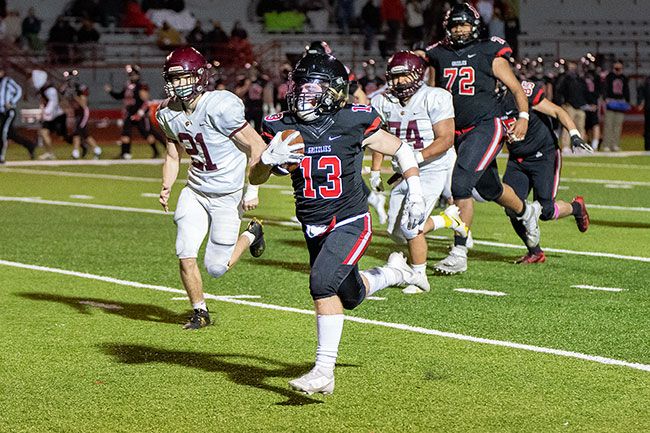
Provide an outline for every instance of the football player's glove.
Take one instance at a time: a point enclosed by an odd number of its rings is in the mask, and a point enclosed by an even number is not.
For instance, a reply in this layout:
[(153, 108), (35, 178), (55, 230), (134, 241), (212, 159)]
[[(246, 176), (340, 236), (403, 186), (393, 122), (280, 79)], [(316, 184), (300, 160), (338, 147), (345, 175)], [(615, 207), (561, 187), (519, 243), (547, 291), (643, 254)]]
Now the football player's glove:
[(571, 136), (571, 143), (572, 151), (575, 152), (576, 148), (579, 148), (585, 150), (590, 153), (594, 152), (593, 151), (592, 147), (587, 143), (578, 135), (575, 135)]
[(425, 209), (425, 205), (422, 196), (418, 195), (410, 194), (407, 198), (404, 206), (403, 217), (407, 219), (406, 226), (408, 230), (412, 230), (417, 227), (424, 222), (426, 210)]
[(384, 188), (382, 180), (380, 175), (380, 171), (371, 171), (370, 174), (370, 182), (372, 190), (376, 192), (380, 192), (384, 191)]
[(299, 163), (305, 155), (294, 153), (296, 150), (304, 148), (304, 143), (298, 143), (291, 145), (289, 144), (301, 133), (297, 130), (282, 141), (282, 132), (278, 132), (270, 142), (266, 150), (262, 153), (261, 158), (262, 163), (268, 166), (275, 166), (285, 164), (292, 164)]

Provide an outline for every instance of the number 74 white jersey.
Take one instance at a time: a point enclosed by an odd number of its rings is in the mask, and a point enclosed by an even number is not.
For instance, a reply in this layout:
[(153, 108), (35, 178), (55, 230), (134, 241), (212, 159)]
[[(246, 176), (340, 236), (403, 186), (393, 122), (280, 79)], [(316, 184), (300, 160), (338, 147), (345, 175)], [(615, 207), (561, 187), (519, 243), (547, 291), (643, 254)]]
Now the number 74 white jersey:
[[(446, 119), (454, 118), (453, 99), (451, 93), (441, 88), (422, 85), (408, 101), (406, 105), (402, 106), (398, 99), (387, 91), (372, 97), (371, 104), (380, 114), (388, 131), (395, 135), (411, 146), (414, 151), (420, 151), (430, 145), (435, 137), (432, 125)], [(442, 170), (452, 167), (455, 160), (455, 152), (453, 147), (444, 154), (420, 167), (422, 171), (427, 170)]]
[(188, 174), (188, 185), (196, 190), (207, 193), (228, 194), (243, 188), (247, 161), (246, 154), (237, 148), (231, 137), (247, 125), (244, 115), (244, 106), (240, 98), (227, 90), (215, 90), (203, 94), (191, 114), (187, 116), (178, 100), (169, 99), (163, 102), (155, 115), (160, 126), (170, 140), (181, 144), (192, 159)]

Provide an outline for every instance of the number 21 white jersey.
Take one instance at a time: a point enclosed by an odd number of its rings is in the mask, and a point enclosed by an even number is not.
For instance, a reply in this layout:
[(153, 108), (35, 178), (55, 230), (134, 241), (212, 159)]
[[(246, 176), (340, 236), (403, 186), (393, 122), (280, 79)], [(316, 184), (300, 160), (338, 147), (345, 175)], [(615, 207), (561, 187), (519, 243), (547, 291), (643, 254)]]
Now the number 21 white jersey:
[[(389, 132), (395, 135), (411, 146), (414, 151), (420, 151), (430, 145), (435, 137), (432, 125), (446, 119), (454, 118), (453, 98), (451, 94), (444, 89), (422, 85), (409, 99), (406, 105), (402, 106), (398, 99), (391, 94), (389, 90), (373, 97), (370, 104), (379, 112)], [(437, 170), (443, 170), (452, 166), (455, 160), (455, 152), (453, 147), (444, 154), (420, 167), (421, 171), (432, 169)]]
[(159, 124), (169, 139), (182, 145), (191, 158), (191, 163), (188, 174), (188, 185), (196, 190), (207, 193), (227, 194), (243, 189), (247, 161), (246, 154), (237, 148), (231, 137), (247, 125), (244, 115), (244, 106), (240, 98), (226, 90), (215, 90), (203, 94), (197, 104), (194, 111), (188, 116), (177, 101), (168, 99), (161, 106), (155, 115)]

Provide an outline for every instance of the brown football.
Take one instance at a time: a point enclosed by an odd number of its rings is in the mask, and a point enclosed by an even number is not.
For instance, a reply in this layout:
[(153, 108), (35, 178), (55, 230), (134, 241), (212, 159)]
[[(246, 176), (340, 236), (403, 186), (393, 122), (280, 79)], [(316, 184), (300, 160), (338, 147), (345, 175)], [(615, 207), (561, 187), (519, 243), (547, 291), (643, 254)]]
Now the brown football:
[[(292, 164), (284, 164), (277, 166), (273, 167), (272, 172), (277, 175), (282, 176), (289, 174), (295, 170), (300, 166), (297, 162)], [(303, 137), (299, 134), (288, 144), (291, 145), (296, 144), (300, 144), (304, 143)], [(289, 129), (281, 132), (281, 137), (283, 140), (295, 132), (296, 130)], [(305, 150), (302, 148), (293, 152), (303, 154)]]

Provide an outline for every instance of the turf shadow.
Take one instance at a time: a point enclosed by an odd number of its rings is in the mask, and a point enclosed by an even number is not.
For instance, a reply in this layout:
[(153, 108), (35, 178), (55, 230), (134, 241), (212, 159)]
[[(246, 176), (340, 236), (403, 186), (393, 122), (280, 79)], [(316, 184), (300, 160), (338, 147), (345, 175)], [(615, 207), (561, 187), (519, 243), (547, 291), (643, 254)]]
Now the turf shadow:
[(599, 226), (614, 227), (623, 228), (642, 229), (646, 229), (650, 228), (650, 223), (633, 222), (613, 221), (596, 220), (592, 219), (590, 222), (591, 225)]
[[(163, 363), (198, 369), (211, 373), (224, 373), (229, 380), (236, 384), (252, 387), (278, 394), (287, 400), (275, 404), (278, 405), (298, 406), (323, 403), (322, 400), (315, 399), (286, 388), (267, 384), (265, 380), (272, 377), (291, 378), (299, 376), (309, 370), (311, 364), (304, 363), (298, 364), (292, 364), (256, 355), (242, 354), (225, 354), (170, 350), (148, 346), (121, 344), (105, 344), (100, 346), (106, 354), (115, 358), (117, 362), (127, 364)], [(260, 362), (273, 365), (266, 367), (238, 362), (232, 362), (228, 360), (246, 360)]]
[(289, 270), (295, 272), (307, 274), (311, 273), (310, 272), (310, 267), (308, 263), (288, 262), (288, 261), (265, 259), (259, 259), (259, 258), (254, 261), (255, 265), (267, 266), (277, 268), (283, 270)]
[(100, 309), (107, 313), (117, 315), (129, 319), (154, 322), (158, 323), (181, 324), (185, 316), (159, 306), (147, 304), (135, 303), (129, 303), (121, 301), (83, 297), (70, 297), (45, 293), (20, 293), (16, 296), (19, 296), (30, 300), (54, 302), (65, 304), (75, 309), (78, 313), (89, 315), (93, 310)]

